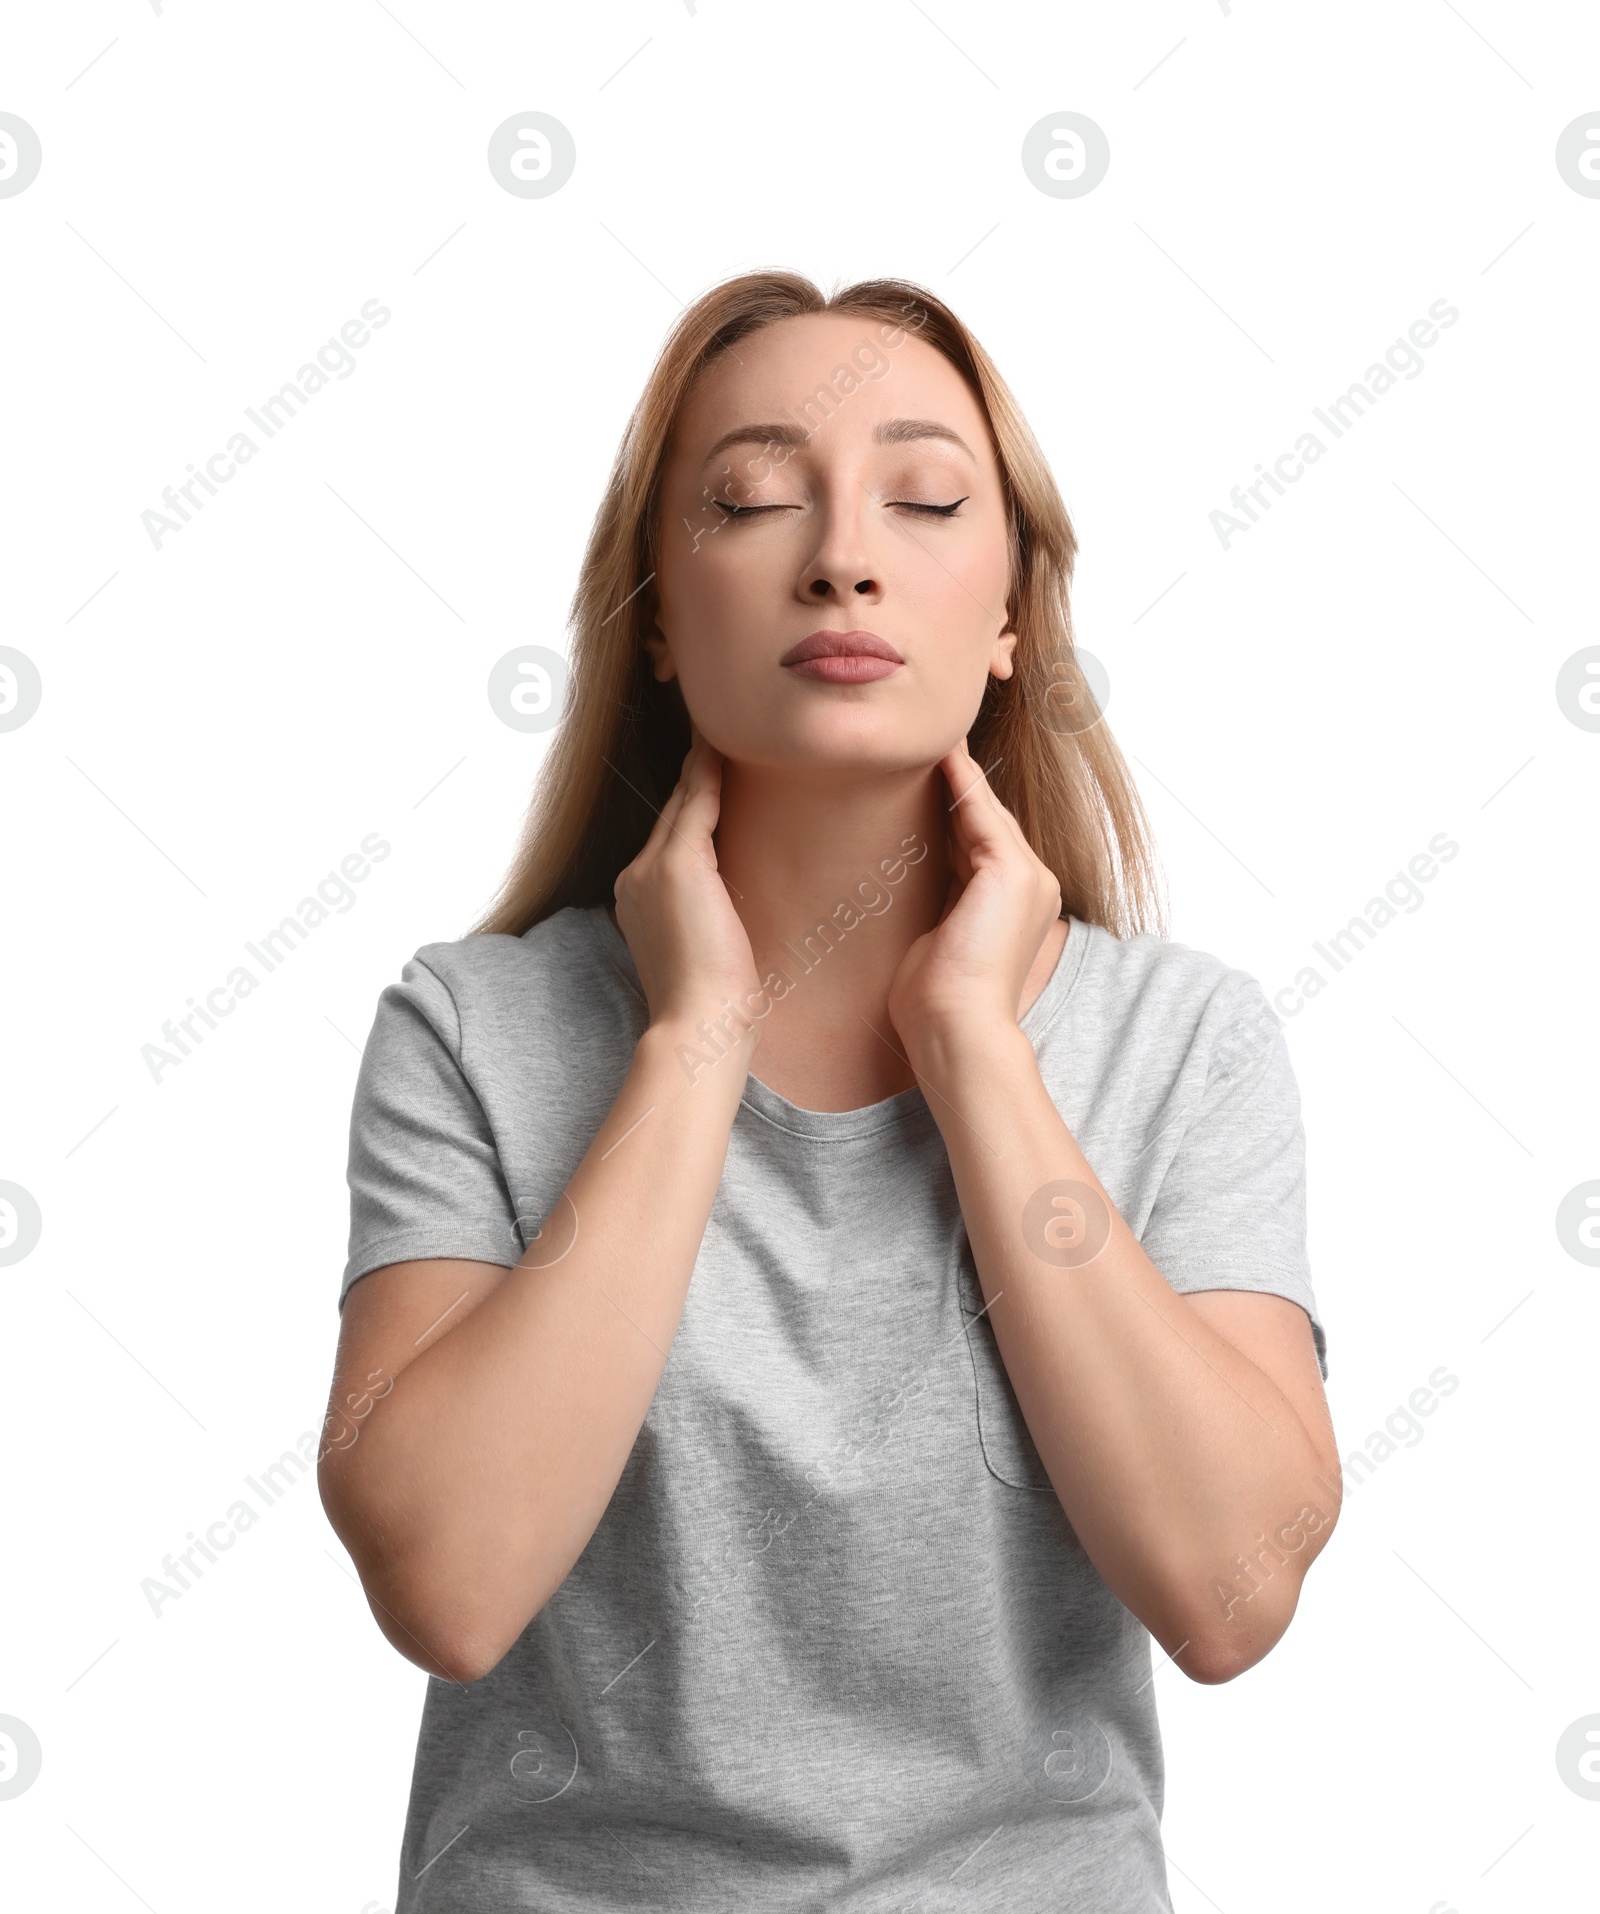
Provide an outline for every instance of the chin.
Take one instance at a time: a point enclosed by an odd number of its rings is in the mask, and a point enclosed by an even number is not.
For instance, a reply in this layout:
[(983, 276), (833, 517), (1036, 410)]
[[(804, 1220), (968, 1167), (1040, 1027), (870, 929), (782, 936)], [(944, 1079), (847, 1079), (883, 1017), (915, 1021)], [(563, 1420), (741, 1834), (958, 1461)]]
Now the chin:
[(911, 728), (878, 715), (840, 722), (837, 713), (820, 722), (811, 722), (782, 737), (738, 740), (732, 748), (717, 746), (731, 763), (788, 773), (818, 770), (873, 772), (891, 775), (931, 769), (966, 733), (959, 731), (947, 737), (945, 730)]

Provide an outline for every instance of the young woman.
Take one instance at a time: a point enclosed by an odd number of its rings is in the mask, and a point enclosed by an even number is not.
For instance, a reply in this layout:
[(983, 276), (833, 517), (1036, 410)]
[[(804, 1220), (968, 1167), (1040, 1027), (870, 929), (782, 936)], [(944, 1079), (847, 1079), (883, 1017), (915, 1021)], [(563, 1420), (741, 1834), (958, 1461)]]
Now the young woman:
[(422, 948), (381, 996), (355, 1094), (349, 1175), (354, 1213), (322, 1495), (389, 1641), (430, 1674), (402, 1859), (398, 1911), (534, 1909), (1168, 1909), (1159, 1826), (1163, 1780), (1150, 1644), (1193, 1681), (1226, 1682), (1271, 1650), (1337, 1517), (1340, 1478), (1305, 1241), (1304, 1144), (1296, 1086), (1279, 1028), (1251, 976), (1158, 934), (1150, 845), (1132, 784), (1077, 665), (1066, 598), (1076, 541), (1046, 464), (988, 355), (936, 298), (896, 280), (825, 296), (798, 276), (757, 273), (719, 286), (681, 316), (630, 424), (588, 550), (574, 609), (571, 691), (504, 894), (471, 936)]

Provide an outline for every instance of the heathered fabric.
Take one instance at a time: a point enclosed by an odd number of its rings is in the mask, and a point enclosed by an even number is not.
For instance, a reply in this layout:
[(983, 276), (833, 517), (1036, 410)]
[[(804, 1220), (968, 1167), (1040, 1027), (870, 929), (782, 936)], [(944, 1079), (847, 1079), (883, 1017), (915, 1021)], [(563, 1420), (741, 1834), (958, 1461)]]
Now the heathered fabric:
[[(1163, 1773), (1149, 1634), (1090, 1564), (1049, 1484), (1016, 1403), (984, 1307), (942, 1139), (919, 1089), (847, 1113), (805, 1111), (751, 1078), (665, 1371), (609, 1507), (579, 1561), (497, 1668), (472, 1686), (429, 1681), (401, 1859), (397, 1914), (621, 1909), (782, 1910), (1140, 1914), (1170, 1909), (1160, 1839)], [(381, 995), (356, 1088), (351, 1135), (352, 1231), (342, 1290), (381, 1264), (430, 1256), (514, 1263), (590, 1146), (624, 1078), (647, 1014), (630, 953), (605, 911), (568, 909), (527, 932), (425, 945)], [(1285, 1295), (1308, 1310), (1324, 1377), (1327, 1349), (1307, 1269), (1303, 1137), (1298, 1092), (1282, 1034), (1254, 978), (1194, 949), (1147, 935), (1125, 940), (1074, 918), (1058, 967), (1023, 1022), (1056, 1106), (1154, 1264), (1177, 1291), (1237, 1288)]]

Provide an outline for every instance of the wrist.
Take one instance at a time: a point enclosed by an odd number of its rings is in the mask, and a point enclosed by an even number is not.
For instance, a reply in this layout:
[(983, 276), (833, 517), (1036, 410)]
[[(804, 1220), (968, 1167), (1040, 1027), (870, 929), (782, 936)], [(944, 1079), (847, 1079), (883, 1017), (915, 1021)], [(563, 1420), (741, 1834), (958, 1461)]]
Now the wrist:
[(923, 1020), (914, 1032), (902, 1033), (910, 1063), (917, 1074), (940, 1086), (979, 1073), (987, 1077), (1016, 1068), (1036, 1068), (1037, 1061), (1032, 1045), (1015, 1018), (998, 1013), (946, 1014)]
[(724, 1006), (677, 1010), (652, 1019), (636, 1046), (636, 1054), (665, 1065), (677, 1078), (690, 1085), (704, 1080), (708, 1074), (732, 1079), (742, 1086), (759, 1038), (759, 1025)]

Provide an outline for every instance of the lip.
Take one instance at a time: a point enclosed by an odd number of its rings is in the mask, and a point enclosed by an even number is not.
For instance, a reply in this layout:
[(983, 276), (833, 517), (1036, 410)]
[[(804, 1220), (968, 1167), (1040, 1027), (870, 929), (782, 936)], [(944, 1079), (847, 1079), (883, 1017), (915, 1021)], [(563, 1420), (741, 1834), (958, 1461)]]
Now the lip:
[(822, 630), (813, 633), (789, 649), (778, 662), (796, 675), (827, 683), (850, 684), (871, 682), (887, 677), (904, 665), (903, 656), (891, 645), (873, 633), (859, 630), (844, 632)]

